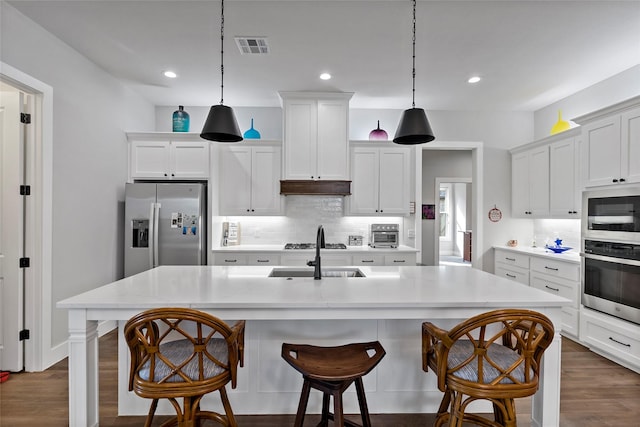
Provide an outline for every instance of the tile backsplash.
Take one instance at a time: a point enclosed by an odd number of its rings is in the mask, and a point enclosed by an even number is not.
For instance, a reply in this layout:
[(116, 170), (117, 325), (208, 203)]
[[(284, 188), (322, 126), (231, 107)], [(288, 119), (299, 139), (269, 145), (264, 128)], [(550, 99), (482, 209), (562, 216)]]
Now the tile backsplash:
[(369, 241), (369, 228), (372, 223), (399, 223), (401, 230), (401, 244), (413, 246), (415, 242), (403, 238), (405, 217), (377, 217), (345, 216), (347, 200), (343, 197), (299, 196), (287, 196), (285, 216), (261, 216), (213, 217), (213, 248), (220, 245), (222, 222), (227, 221), (235, 221), (240, 223), (240, 242), (244, 245), (261, 245), (284, 244), (288, 242), (300, 243), (305, 242), (315, 242), (318, 225), (323, 225), (326, 243), (341, 243), (348, 244), (349, 235), (363, 235), (363, 245), (367, 245)]
[(534, 221), (534, 234), (537, 246), (542, 247), (546, 244), (553, 245), (556, 238), (562, 239), (562, 245), (571, 247), (579, 251), (581, 245), (580, 228), (580, 219), (538, 219)]

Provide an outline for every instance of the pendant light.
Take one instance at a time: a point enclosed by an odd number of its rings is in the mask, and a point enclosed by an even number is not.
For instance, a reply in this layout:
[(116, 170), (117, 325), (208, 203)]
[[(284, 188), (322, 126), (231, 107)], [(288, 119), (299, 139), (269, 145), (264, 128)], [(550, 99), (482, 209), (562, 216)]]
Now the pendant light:
[(224, 73), (224, 0), (221, 0), (221, 70), (221, 97), (220, 104), (211, 107), (200, 136), (201, 138), (213, 141), (224, 142), (237, 142), (243, 140), (234, 112), (230, 107), (223, 105)]
[(402, 115), (393, 140), (394, 143), (406, 145), (412, 145), (425, 143), (433, 141), (435, 137), (427, 118), (424, 109), (420, 108), (415, 108), (415, 55), (416, 33), (416, 0), (413, 0), (413, 62), (412, 77), (413, 81), (412, 108), (404, 111)]

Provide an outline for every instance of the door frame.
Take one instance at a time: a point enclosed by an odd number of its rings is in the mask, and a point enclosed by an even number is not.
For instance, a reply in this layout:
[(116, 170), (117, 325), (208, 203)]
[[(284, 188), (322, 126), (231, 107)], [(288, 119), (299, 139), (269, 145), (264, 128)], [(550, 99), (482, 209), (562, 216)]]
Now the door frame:
[(53, 109), (53, 88), (41, 81), (5, 63), (0, 61), (0, 80), (33, 96), (34, 102), (30, 126), (27, 132), (34, 149), (28, 150), (27, 161), (27, 184), (32, 185), (32, 194), (27, 199), (28, 210), (31, 214), (25, 219), (26, 235), (26, 245), (30, 250), (31, 266), (25, 271), (28, 285), (25, 291), (25, 328), (30, 331), (30, 338), (25, 343), (25, 371), (42, 371), (67, 355), (66, 343), (52, 348), (51, 329), (43, 326), (50, 324), (53, 307), (52, 294), (52, 229)]
[[(440, 248), (440, 242), (438, 230), (440, 230), (440, 215), (438, 215), (438, 204), (436, 200), (436, 211), (434, 227), (434, 265), (436, 266), (440, 265), (440, 256), (439, 252)], [(472, 183), (472, 200), (473, 198), (473, 179), (469, 177), (436, 177), (434, 188), (436, 198), (439, 193), (439, 188), (442, 183)], [(455, 230), (452, 230), (452, 241), (456, 241)], [(472, 218), (472, 224), (473, 222), (473, 216)], [(472, 252), (472, 258), (473, 256), (473, 250)], [(473, 246), (473, 239), (472, 244)]]
[[(474, 237), (472, 240), (472, 268), (474, 268), (482, 270), (483, 260), (482, 246), (483, 242), (483, 184), (484, 162), (483, 143), (471, 141), (466, 142), (452, 141), (435, 141), (430, 143), (416, 146), (415, 159), (415, 198), (417, 206), (422, 206), (422, 152), (426, 150), (470, 150), (472, 155), (472, 171), (471, 175), (472, 181), (472, 229), (474, 233)], [(415, 215), (415, 247), (419, 249), (417, 256), (419, 264), (422, 260), (422, 221), (420, 215)]]

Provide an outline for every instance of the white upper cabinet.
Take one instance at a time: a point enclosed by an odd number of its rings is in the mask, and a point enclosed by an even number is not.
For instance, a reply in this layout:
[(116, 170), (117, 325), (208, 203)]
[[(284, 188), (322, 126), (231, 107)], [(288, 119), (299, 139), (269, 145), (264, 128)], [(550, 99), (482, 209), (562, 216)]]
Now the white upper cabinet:
[(583, 175), (583, 182), (585, 187), (591, 187), (640, 182), (640, 106), (640, 96), (579, 118), (573, 119), (582, 125), (582, 138), (584, 145), (582, 157)]
[(130, 145), (130, 179), (207, 179), (210, 173), (209, 152), (210, 142), (201, 140), (198, 135), (188, 135), (158, 134), (128, 134)]
[(524, 151), (512, 154), (512, 208), (514, 217), (544, 217), (549, 215), (549, 146), (545, 145)]
[(558, 218), (579, 218), (581, 202), (580, 199), (579, 180), (579, 155), (578, 157), (579, 146), (574, 137), (570, 137), (554, 142), (549, 145), (550, 153), (550, 168), (549, 173), (550, 181), (549, 200), (551, 217)]
[(398, 147), (385, 147), (359, 146), (352, 148), (351, 156), (351, 166), (352, 194), (349, 201), (349, 212), (354, 215), (409, 215), (410, 176), (409, 166), (410, 152), (408, 148)]
[(291, 180), (348, 180), (349, 153), (348, 146), (348, 128), (349, 100), (353, 94), (347, 93), (281, 92), (284, 114), (284, 179)]
[(232, 145), (219, 147), (219, 214), (224, 215), (278, 215), (282, 213), (282, 197), (279, 193), (279, 185), (281, 166), (281, 148), (274, 146), (252, 146), (241, 144)]

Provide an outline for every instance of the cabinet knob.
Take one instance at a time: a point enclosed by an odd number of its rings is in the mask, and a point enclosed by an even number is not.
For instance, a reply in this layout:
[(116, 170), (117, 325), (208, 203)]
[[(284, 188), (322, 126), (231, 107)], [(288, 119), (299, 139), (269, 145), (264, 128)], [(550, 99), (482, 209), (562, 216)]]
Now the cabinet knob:
[(620, 178), (619, 180), (620, 182), (624, 182), (627, 181), (623, 178)]
[(167, 175), (167, 173), (164, 173), (165, 178)]
[(171, 176), (174, 177), (176, 175), (172, 173)]
[(617, 183), (618, 181), (618, 179), (613, 179), (612, 182)]

